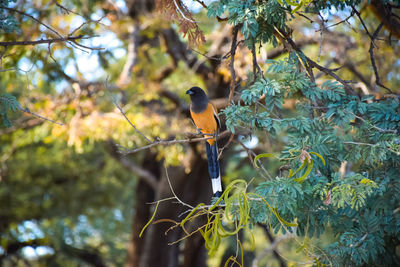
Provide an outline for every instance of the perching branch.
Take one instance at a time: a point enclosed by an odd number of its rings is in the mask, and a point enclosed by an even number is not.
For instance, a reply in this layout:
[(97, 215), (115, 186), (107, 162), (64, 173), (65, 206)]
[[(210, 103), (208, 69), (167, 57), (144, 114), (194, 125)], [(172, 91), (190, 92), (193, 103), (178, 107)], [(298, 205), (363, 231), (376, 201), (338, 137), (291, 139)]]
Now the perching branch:
[[(202, 138), (184, 139), (162, 140), (158, 140), (154, 142), (152, 142), (148, 145), (134, 149), (126, 149), (122, 151), (119, 152), (123, 154), (125, 154), (124, 155), (138, 152), (144, 150), (149, 149), (152, 147), (160, 145), (167, 146), (173, 145), (176, 144), (190, 143), (199, 142), (214, 138), (215, 137), (200, 137)], [(231, 132), (227, 130), (216, 136), (217, 140), (221, 138), (231, 134)]]

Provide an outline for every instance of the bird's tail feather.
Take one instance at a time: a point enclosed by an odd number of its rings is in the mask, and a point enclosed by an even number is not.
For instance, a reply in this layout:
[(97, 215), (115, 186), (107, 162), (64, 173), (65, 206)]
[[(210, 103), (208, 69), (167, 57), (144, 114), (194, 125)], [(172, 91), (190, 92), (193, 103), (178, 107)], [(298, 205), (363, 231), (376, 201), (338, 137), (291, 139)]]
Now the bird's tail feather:
[(208, 162), (208, 168), (212, 183), (212, 187), (214, 196), (219, 197), (222, 195), (222, 189), (220, 173), (220, 169), (218, 159), (218, 147), (216, 141), (215, 141), (213, 145), (210, 145), (207, 141), (206, 144), (206, 150)]

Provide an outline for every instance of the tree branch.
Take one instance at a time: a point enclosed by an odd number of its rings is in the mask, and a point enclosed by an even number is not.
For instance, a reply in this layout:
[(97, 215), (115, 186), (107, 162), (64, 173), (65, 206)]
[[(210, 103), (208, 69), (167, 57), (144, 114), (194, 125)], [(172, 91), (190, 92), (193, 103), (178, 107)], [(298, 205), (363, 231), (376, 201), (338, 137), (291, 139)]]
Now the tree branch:
[(232, 100), (234, 93), (236, 85), (236, 75), (234, 65), (234, 61), (237, 45), (236, 46), (237, 40), (238, 32), (241, 26), (241, 24), (237, 24), (239, 25), (234, 26), (232, 35), (233, 35), (232, 41), (230, 54), (231, 58), (229, 68), (230, 66), (231, 80), (230, 85), (229, 102)]
[(76, 43), (76, 40), (83, 39), (88, 39), (93, 37), (91, 37), (80, 35), (77, 36), (69, 36), (57, 38), (49, 39), (42, 39), (34, 41), (29, 40), (25, 41), (16, 41), (0, 42), (0, 46), (6, 47), (10, 46), (25, 45), (49, 44), (63, 42), (72, 42), (77, 45), (88, 49), (95, 50), (101, 50), (104, 48), (95, 48), (84, 46), (80, 44)]
[[(138, 133), (149, 143), (152, 143), (152, 141), (148, 138), (140, 131), (136, 128), (136, 127), (127, 117), (125, 113), (122, 108), (115, 99), (112, 99), (112, 100), (114, 104), (119, 110), (124, 117), (128, 122), (136, 131)], [(107, 79), (105, 85), (105, 86), (108, 91)]]
[[(214, 138), (216, 138), (212, 136), (208, 136), (208, 137), (195, 138), (191, 139), (178, 139), (168, 140), (158, 140), (154, 142), (153, 142), (148, 145), (134, 149), (126, 149), (122, 151), (120, 149), (120, 153), (125, 155), (148, 149), (155, 146), (161, 145), (168, 146), (176, 144), (180, 144), (189, 143), (199, 142)], [(217, 140), (230, 134), (231, 134), (231, 132), (227, 130), (217, 135)], [(123, 148), (122, 146), (119, 147)]]
[(111, 156), (119, 162), (127, 169), (137, 175), (139, 179), (141, 179), (145, 182), (155, 191), (157, 190), (158, 186), (158, 181), (157, 177), (152, 174), (151, 172), (137, 165), (126, 157), (121, 157), (118, 150), (119, 145), (114, 142), (112, 139), (107, 142), (111, 145), (112, 149), (110, 152)]
[(393, 92), (389, 88), (382, 84), (380, 78), (376, 64), (373, 51), (375, 46), (374, 41), (377, 37), (378, 34), (384, 24), (384, 21), (382, 21), (373, 34), (371, 38), (370, 46), (369, 51), (371, 64), (373, 68), (376, 79), (376, 84), (381, 87), (385, 89), (390, 93), (393, 94)]
[(49, 30), (61, 38), (62, 38), (62, 35), (52, 28), (46, 24), (42, 22), (38, 19), (22, 11), (16, 9), (3, 6), (0, 6), (0, 9), (3, 9), (11, 12), (15, 12), (27, 17), (31, 18), (33, 20), (42, 25)]

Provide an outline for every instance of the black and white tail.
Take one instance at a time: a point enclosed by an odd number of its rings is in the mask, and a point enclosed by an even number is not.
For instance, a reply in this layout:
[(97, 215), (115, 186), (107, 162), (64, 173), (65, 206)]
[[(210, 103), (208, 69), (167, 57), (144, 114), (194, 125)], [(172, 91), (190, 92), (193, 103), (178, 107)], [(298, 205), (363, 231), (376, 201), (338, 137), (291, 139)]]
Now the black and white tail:
[(213, 145), (210, 145), (207, 141), (206, 143), (206, 150), (208, 162), (208, 168), (212, 183), (212, 187), (213, 193), (215, 197), (220, 197), (222, 194), (222, 189), (220, 173), (220, 169), (218, 159), (218, 149), (217, 144), (215, 141)]

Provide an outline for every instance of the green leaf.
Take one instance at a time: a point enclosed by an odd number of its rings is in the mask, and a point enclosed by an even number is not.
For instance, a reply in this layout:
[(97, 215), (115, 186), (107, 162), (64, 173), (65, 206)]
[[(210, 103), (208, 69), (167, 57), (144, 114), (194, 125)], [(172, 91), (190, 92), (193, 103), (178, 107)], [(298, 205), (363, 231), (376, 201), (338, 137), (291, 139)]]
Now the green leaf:
[(269, 153), (263, 153), (265, 154), (260, 154), (255, 157), (253, 161), (254, 166), (257, 168), (259, 168), (258, 164), (257, 166), (257, 161), (261, 158), (267, 157), (271, 157), (275, 158), (277, 157), (273, 154)]

